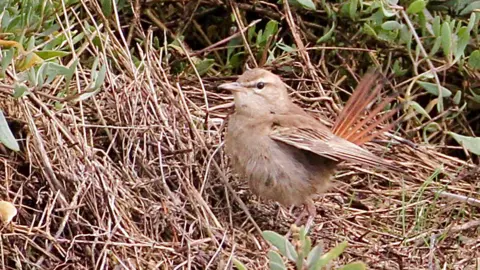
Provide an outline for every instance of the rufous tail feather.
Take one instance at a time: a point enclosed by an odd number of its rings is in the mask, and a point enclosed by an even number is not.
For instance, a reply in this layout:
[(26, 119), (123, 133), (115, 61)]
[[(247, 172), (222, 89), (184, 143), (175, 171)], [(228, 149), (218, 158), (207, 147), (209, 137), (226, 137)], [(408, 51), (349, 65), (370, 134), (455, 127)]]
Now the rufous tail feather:
[(383, 84), (379, 82), (374, 88), (374, 84), (378, 82), (379, 72), (375, 71), (366, 74), (361, 80), (344, 107), (336, 121), (332, 130), (334, 134), (358, 145), (368, 142), (374, 139), (384, 132), (392, 128), (397, 123), (396, 121), (390, 124), (387, 124), (378, 130), (379, 125), (388, 120), (398, 111), (400, 107), (391, 110), (377, 119), (377, 115), (385, 108), (385, 106), (394, 100), (396, 96), (387, 97), (371, 111), (365, 114), (366, 109), (378, 96), (382, 88)]
[(352, 94), (344, 108), (338, 117), (333, 129), (334, 134), (340, 137), (343, 137), (344, 133), (348, 131), (348, 127), (353, 121), (355, 112), (354, 108), (361, 106), (361, 102), (366, 99), (360, 95), (368, 94), (368, 91), (356, 91), (364, 89), (368, 90), (376, 79), (377, 74), (371, 73), (367, 73), (360, 82), (357, 86), (356, 90)]

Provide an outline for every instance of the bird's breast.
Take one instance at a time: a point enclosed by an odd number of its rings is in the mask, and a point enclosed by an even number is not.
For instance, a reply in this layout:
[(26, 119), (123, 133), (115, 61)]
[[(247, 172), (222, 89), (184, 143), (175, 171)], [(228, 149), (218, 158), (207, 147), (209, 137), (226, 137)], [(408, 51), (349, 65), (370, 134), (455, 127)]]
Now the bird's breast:
[[(269, 136), (271, 125), (252, 119), (246, 119), (242, 117), (232, 116), (229, 121), (226, 137), (226, 152), (230, 159), (234, 170), (248, 180), (249, 185), (253, 192), (260, 196), (277, 201), (285, 205), (298, 204), (303, 203), (306, 198), (315, 193), (323, 186), (330, 176), (330, 170), (326, 169), (321, 162), (304, 151), (288, 145), (272, 140)], [(319, 173), (323, 171), (328, 174)], [(311, 168), (314, 163), (315, 168)]]

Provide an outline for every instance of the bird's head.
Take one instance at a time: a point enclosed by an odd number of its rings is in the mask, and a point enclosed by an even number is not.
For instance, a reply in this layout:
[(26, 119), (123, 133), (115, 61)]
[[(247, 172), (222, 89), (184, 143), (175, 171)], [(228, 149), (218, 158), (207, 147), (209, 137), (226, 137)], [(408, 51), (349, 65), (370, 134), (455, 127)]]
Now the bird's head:
[(238, 79), (236, 82), (226, 83), (220, 85), (219, 88), (233, 92), (236, 110), (241, 113), (243, 112), (257, 115), (274, 113), (279, 112), (284, 108), (289, 105), (290, 101), (286, 87), (280, 77), (266, 70), (259, 68), (255, 68), (244, 72)]

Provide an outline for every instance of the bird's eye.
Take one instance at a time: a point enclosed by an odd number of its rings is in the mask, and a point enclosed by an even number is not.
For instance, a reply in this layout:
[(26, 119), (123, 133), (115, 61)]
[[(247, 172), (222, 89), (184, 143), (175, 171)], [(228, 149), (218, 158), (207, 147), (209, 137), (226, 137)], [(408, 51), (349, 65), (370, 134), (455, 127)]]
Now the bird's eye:
[(258, 82), (256, 85), (256, 88), (259, 89), (263, 89), (265, 85), (266, 84), (262, 82)]

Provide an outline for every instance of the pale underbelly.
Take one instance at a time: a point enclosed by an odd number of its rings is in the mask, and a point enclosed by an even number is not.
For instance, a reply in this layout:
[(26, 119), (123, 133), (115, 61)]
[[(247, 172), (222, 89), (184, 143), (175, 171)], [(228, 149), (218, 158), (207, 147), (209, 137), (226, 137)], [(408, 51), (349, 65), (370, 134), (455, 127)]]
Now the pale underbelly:
[(274, 141), (268, 137), (258, 138), (254, 141), (242, 140), (241, 136), (237, 136), (233, 146), (227, 139), (227, 153), (230, 157), (232, 165), (237, 173), (246, 178), (253, 193), (261, 197), (279, 202), (284, 205), (298, 205), (303, 203), (314, 194), (324, 191), (334, 171), (329, 160), (285, 144)]

